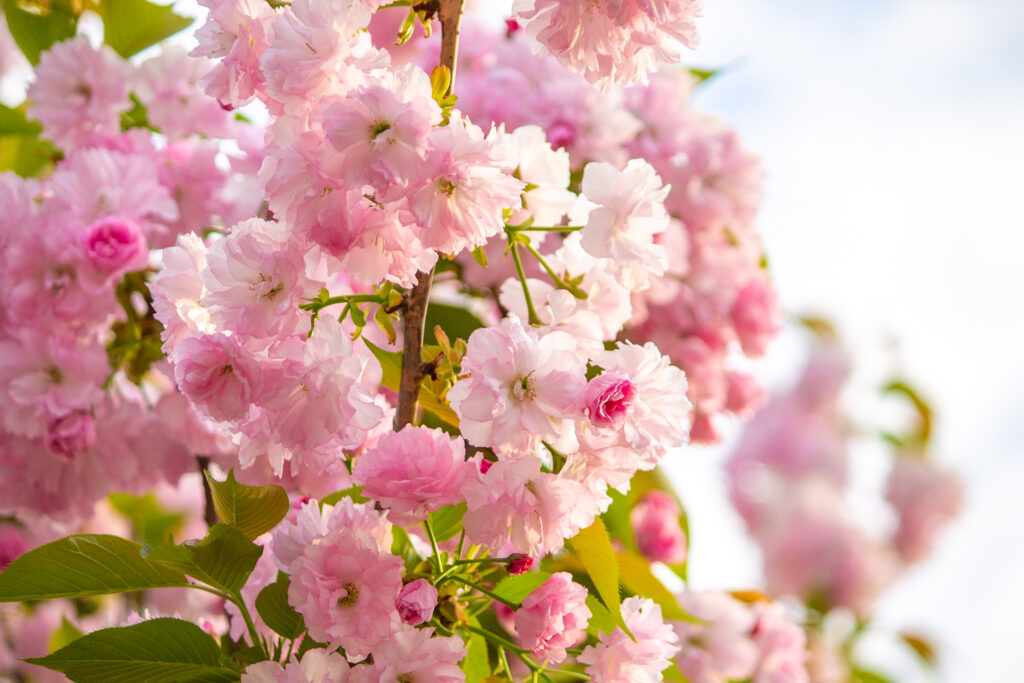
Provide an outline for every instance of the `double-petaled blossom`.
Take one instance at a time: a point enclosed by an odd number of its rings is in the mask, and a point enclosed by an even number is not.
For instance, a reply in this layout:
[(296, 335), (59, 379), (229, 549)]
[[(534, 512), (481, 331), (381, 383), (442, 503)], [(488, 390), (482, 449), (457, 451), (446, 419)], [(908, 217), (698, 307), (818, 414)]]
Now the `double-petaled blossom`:
[(556, 331), (541, 335), (523, 325), (518, 318), (507, 318), (496, 326), (477, 330), (470, 336), (461, 371), (468, 376), (455, 384), (448, 394), (448, 400), (460, 418), (462, 433), (471, 444), (504, 452), (534, 451), (545, 441), (553, 443), (574, 439), (572, 418), (578, 413), (585, 385), (586, 361), (578, 354), (576, 341), (567, 333)]
[(621, 607), (623, 618), (632, 635), (632, 639), (617, 626), (610, 634), (600, 633), (597, 644), (587, 646), (578, 657), (578, 661), (586, 665), (585, 671), (595, 683), (655, 683), (663, 680), (662, 672), (672, 664), (671, 660), (679, 650), (679, 639), (670, 625), (663, 621), (660, 607), (651, 600), (633, 596), (624, 600)]
[(607, 87), (611, 84), (629, 84), (646, 81), (647, 74), (661, 64), (673, 64), (680, 58), (674, 47), (676, 41), (691, 48), (696, 46), (698, 39), (695, 21), (702, 8), (702, 0), (644, 0), (627, 2), (606, 0), (517, 0), (513, 5), (514, 16), (525, 22), (525, 31), (538, 44), (538, 48), (550, 52), (568, 67), (582, 74), (590, 81)]
[(375, 446), (356, 459), (353, 469), (353, 480), (364, 487), (362, 495), (373, 499), (389, 510), (391, 522), (405, 526), (421, 521), (443, 506), (460, 502), (462, 485), (474, 474), (475, 466), (465, 460), (464, 442), (460, 439), (453, 439), (441, 430), (409, 425), (399, 432), (390, 432), (381, 437)]
[(570, 574), (558, 571), (524, 598), (514, 617), (515, 629), (523, 646), (542, 659), (554, 663), (561, 663), (567, 656), (566, 650), (585, 638), (585, 631), (592, 613), (585, 603), (588, 593), (584, 587), (573, 582)]

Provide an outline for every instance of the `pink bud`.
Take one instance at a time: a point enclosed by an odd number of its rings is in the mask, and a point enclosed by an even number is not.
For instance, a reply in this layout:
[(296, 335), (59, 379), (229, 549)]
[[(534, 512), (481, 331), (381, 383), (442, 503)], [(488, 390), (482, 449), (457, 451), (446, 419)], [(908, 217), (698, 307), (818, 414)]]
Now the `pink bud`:
[(721, 440), (721, 436), (713, 423), (710, 415), (697, 413), (694, 417), (690, 432), (690, 442), (706, 444), (716, 443)]
[(516, 554), (510, 556), (510, 561), (508, 565), (508, 572), (513, 575), (518, 575), (528, 572), (534, 566), (534, 558), (528, 555)]
[(622, 424), (631, 405), (636, 397), (636, 388), (632, 381), (624, 375), (617, 373), (604, 373), (591, 380), (587, 385), (585, 397), (587, 415), (595, 424), (602, 427), (617, 426)]
[(427, 579), (417, 579), (403, 587), (396, 600), (396, 608), (402, 620), (407, 624), (415, 626), (429, 621), (437, 604), (438, 598), (438, 591)]
[(668, 564), (677, 564), (685, 561), (687, 556), (687, 541), (686, 536), (680, 525), (679, 517), (681, 513), (679, 506), (671, 496), (662, 491), (653, 490), (646, 493), (631, 511), (630, 518), (637, 547), (644, 556), (652, 561), (659, 561)]
[(486, 460), (480, 460), (479, 465), (480, 472), (483, 474), (486, 474), (494, 463), (490, 461)]
[(726, 409), (737, 415), (745, 415), (754, 409), (763, 397), (763, 392), (760, 386), (753, 377), (744, 373), (730, 372), (728, 376), (728, 387), (726, 401)]
[(135, 222), (129, 219), (114, 217), (104, 217), (91, 224), (82, 235), (82, 243), (90, 263), (98, 271), (108, 274), (120, 274), (135, 268), (145, 267), (147, 256), (145, 240), (139, 227)]

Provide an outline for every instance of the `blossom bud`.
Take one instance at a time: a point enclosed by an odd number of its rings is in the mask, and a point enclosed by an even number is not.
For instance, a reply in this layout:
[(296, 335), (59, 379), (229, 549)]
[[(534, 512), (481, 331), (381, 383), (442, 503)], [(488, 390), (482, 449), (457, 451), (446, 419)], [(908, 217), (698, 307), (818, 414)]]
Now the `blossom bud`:
[(427, 622), (431, 618), (438, 601), (438, 591), (427, 579), (417, 579), (403, 587), (396, 600), (396, 608), (402, 620), (407, 624), (415, 626)]
[(82, 243), (90, 263), (98, 271), (109, 274), (120, 274), (146, 265), (147, 251), (144, 237), (138, 225), (132, 220), (115, 217), (103, 217), (88, 226), (82, 236)]
[(509, 557), (510, 561), (507, 568), (509, 573), (513, 575), (518, 575), (528, 572), (534, 566), (534, 558), (528, 555), (514, 554)]
[(586, 412), (589, 418), (597, 425), (603, 427), (617, 427), (624, 422), (627, 412), (635, 399), (637, 392), (634, 384), (627, 376), (617, 373), (606, 373), (596, 377), (588, 383), (586, 390)]

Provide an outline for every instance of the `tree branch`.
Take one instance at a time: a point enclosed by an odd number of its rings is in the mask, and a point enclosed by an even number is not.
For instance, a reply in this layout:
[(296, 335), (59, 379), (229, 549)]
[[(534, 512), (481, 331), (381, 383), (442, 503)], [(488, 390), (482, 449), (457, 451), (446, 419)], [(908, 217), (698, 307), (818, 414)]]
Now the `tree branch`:
[[(407, 294), (403, 311), (403, 359), (397, 406), (393, 426), (397, 432), (416, 419), (419, 388), (424, 375), (422, 356), (422, 347), (425, 317), (434, 270), (420, 272), (417, 282)], [(450, 70), (451, 79), (446, 95), (451, 94), (454, 87), (460, 22), (464, 0), (439, 0), (439, 14), (442, 30), (441, 64)]]

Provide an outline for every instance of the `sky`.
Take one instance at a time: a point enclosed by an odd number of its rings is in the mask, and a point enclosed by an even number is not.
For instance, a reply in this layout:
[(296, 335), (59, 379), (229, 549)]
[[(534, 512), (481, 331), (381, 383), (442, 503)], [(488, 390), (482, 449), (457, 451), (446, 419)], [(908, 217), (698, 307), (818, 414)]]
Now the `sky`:
[[(695, 95), (695, 106), (718, 114), (739, 130), (749, 148), (761, 155), (767, 178), (760, 223), (768, 256), (784, 308), (791, 313), (821, 312), (835, 320), (859, 367), (845, 396), (854, 417), (875, 415), (877, 387), (890, 374), (904, 373), (925, 390), (937, 412), (936, 456), (964, 475), (969, 489), (963, 515), (943, 536), (937, 553), (891, 588), (880, 602), (877, 618), (883, 632), (909, 627), (929, 634), (940, 645), (942, 681), (1020, 681), (1024, 665), (1005, 654), (1019, 647), (1024, 632), (1017, 617), (1024, 609), (1024, 547), (1019, 522), (1024, 510), (1019, 489), (1024, 477), (1024, 356), (1020, 352), (1024, 313), (1019, 297), (1024, 290), (1024, 3), (1017, 0), (706, 0), (700, 47), (685, 58), (688, 64), (727, 69)], [(693, 578), (697, 588), (731, 587), (758, 580), (758, 559), (724, 498), (719, 466), (730, 446), (685, 450), (669, 466), (694, 519)], [(804, 346), (800, 334), (786, 333), (754, 367), (770, 385), (781, 386), (792, 378)], [(876, 638), (863, 654), (907, 682), (929, 680), (909, 657)], [(877, 452), (860, 444), (852, 454), (867, 490), (878, 484)]]

